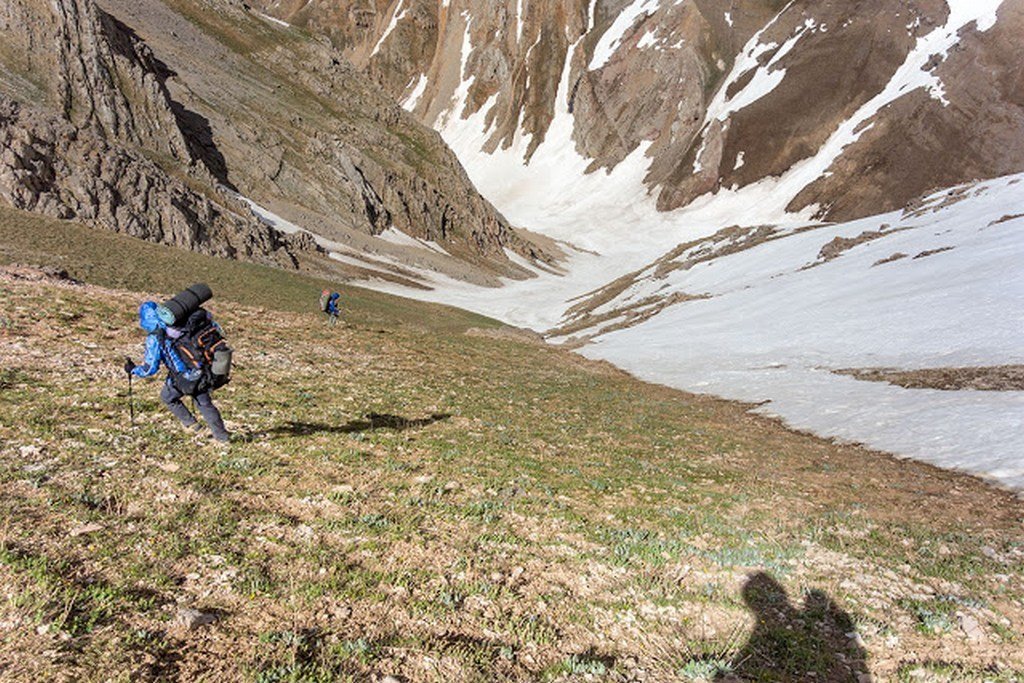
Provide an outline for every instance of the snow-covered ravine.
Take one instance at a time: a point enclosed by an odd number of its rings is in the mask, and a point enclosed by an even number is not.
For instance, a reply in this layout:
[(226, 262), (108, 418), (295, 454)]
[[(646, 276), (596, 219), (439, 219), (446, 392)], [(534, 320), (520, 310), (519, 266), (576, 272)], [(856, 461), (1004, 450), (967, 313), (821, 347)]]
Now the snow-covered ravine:
[[(1024, 491), (1024, 391), (945, 391), (903, 388), (835, 374), (837, 370), (886, 367), (907, 370), (1024, 364), (1024, 174), (935, 194), (918, 212), (891, 214), (803, 231), (786, 228), (787, 236), (658, 277), (643, 272), (632, 286), (597, 312), (676, 292), (711, 296), (670, 306), (643, 324), (599, 336), (579, 351), (590, 358), (608, 360), (644, 380), (758, 405), (756, 412), (777, 417), (794, 428), (989, 478), (1009, 487)], [(433, 292), (415, 292), (383, 283), (366, 283), (378, 289), (462, 307), (543, 331), (558, 322), (571, 300), (622, 274), (619, 256), (578, 255), (571, 260), (567, 278), (547, 275), (492, 290), (439, 279)], [(855, 238), (866, 233), (881, 233), (822, 263), (820, 249), (836, 237)], [(626, 259), (642, 258), (641, 248)], [(664, 254), (648, 255), (647, 264)]]
[[(657, 289), (708, 294), (711, 298), (672, 306), (640, 326), (603, 335), (581, 351), (588, 357), (608, 360), (641, 378), (692, 391), (758, 404), (757, 412), (782, 418), (791, 427), (987, 477), (1024, 491), (1024, 392), (914, 390), (835, 374), (838, 369), (887, 367), (908, 370), (955, 367), (982, 367), (1024, 363), (1024, 214), (1024, 175), (980, 184), (953, 206), (903, 218), (899, 213), (796, 234), (636, 285), (624, 298), (641, 297)], [(835, 236), (855, 237), (885, 226), (882, 237), (856, 245), (833, 260), (814, 266), (822, 246)]]
[[(944, 391), (902, 388), (837, 374), (836, 370), (887, 367), (903, 370), (1024, 364), (1024, 217), (1002, 219), (1024, 213), (1024, 177), (1002, 178), (958, 192), (959, 201), (944, 206), (945, 192), (929, 199), (926, 212), (888, 215), (810, 229), (812, 208), (797, 216), (785, 209), (802, 189), (827, 173), (835, 160), (868, 129), (875, 114), (904, 95), (922, 89), (944, 103), (944, 86), (926, 67), (930, 59), (948, 54), (967, 25), (988, 31), (1003, 0), (950, 0), (948, 22), (925, 34), (881, 91), (838, 127), (816, 154), (793, 166), (787, 173), (740, 188), (724, 188), (677, 211), (661, 214), (643, 182), (649, 163), (644, 144), (610, 172), (585, 172), (591, 161), (576, 152), (568, 95), (571, 66), (585, 61), (582, 38), (569, 47), (552, 124), (528, 164), (523, 162), (531, 137), (520, 133), (509, 148), (482, 153), (491, 133), (486, 120), (494, 99), (470, 115), (467, 108), (471, 16), (463, 14), (462, 83), (453, 93), (451, 107), (435, 125), (466, 167), (475, 184), (512, 222), (574, 245), (561, 278), (541, 271), (535, 279), (484, 289), (431, 275), (435, 290), (417, 293), (392, 284), (366, 283), (379, 289), (458, 306), (543, 332), (558, 325), (573, 302), (621, 276), (640, 271), (631, 287), (593, 312), (607, 314), (677, 293), (709, 297), (671, 305), (644, 323), (598, 335), (579, 351), (588, 357), (608, 360), (644, 379), (683, 389), (758, 404), (757, 412), (778, 417), (795, 428), (986, 477), (1024, 491), (1024, 392)], [(758, 33), (749, 41), (706, 116), (722, 122), (777, 87), (786, 71), (756, 58), (767, 49)], [(652, 265), (678, 245), (707, 237), (726, 227), (768, 224), (787, 236), (659, 276)], [(872, 232), (881, 233), (816, 266), (822, 247), (837, 237), (853, 238)], [(412, 85), (405, 106), (413, 110), (426, 85), (425, 75)], [(639, 0), (622, 11), (642, 14), (658, 4)], [(796, 43), (806, 31), (825, 30), (809, 20), (786, 44)], [(625, 319), (613, 317), (583, 332), (590, 335)], [(600, 41), (611, 52), (623, 42), (610, 35)]]

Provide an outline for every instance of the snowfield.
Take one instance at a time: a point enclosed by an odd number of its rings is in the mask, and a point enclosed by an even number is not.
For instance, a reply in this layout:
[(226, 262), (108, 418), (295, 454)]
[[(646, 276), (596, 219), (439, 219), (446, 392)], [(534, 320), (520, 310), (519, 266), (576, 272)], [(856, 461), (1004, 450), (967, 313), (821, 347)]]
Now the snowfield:
[[(792, 427), (988, 477), (1017, 489), (1024, 489), (1024, 393), (909, 389), (835, 374), (835, 370), (878, 367), (911, 369), (1024, 364), (1024, 216), (999, 223), (1004, 216), (1024, 212), (1024, 176), (985, 183), (956, 205), (914, 218), (895, 214), (796, 234), (674, 273), (662, 280), (650, 279), (629, 295), (638, 297), (654, 289), (710, 294), (712, 298), (675, 305), (636, 327), (601, 335), (581, 352), (588, 357), (606, 359), (644, 379), (694, 391), (757, 404), (757, 413), (779, 417)], [(889, 223), (886, 236), (855, 246), (836, 259), (811, 268), (822, 246), (834, 236), (854, 237)], [(876, 265), (902, 252), (907, 257)]]
[[(568, 101), (572, 64), (599, 67), (630, 43), (622, 37), (661, 3), (638, 0), (628, 3), (599, 40), (592, 59), (584, 62), (583, 37), (568, 47), (553, 122), (528, 164), (524, 160), (532, 138), (520, 132), (510, 147), (482, 153), (492, 133), (486, 119), (494, 98), (473, 115), (465, 109), (472, 78), (465, 67), (473, 48), (468, 23), (462, 47), (462, 81), (436, 125), (484, 195), (516, 225), (527, 227), (569, 244), (564, 277), (537, 270), (537, 278), (487, 290), (426, 273), (435, 290), (421, 292), (375, 281), (368, 286), (417, 298), (452, 304), (544, 332), (571, 320), (587, 327), (572, 334), (589, 340), (581, 354), (610, 361), (646, 380), (756, 404), (756, 412), (781, 418), (792, 427), (982, 476), (1024, 491), (1024, 391), (945, 391), (904, 388), (836, 373), (841, 370), (885, 367), (906, 370), (1024, 364), (1024, 174), (934, 194), (919, 208), (838, 225), (814, 225), (814, 206), (797, 215), (785, 210), (795, 196), (818, 179), (872, 126), (875, 115), (905, 94), (923, 89), (944, 103), (944, 86), (926, 66), (936, 56), (943, 58), (955, 47), (965, 26), (989, 31), (1003, 0), (950, 0), (948, 21), (922, 36), (883, 89), (838, 126), (821, 149), (783, 174), (740, 188), (724, 188), (672, 213), (659, 213), (643, 182), (650, 163), (643, 144), (610, 172), (585, 173), (591, 161), (577, 153)], [(725, 86), (709, 107), (705, 123), (722, 122), (778, 86), (786, 75), (775, 59), (761, 66), (757, 56), (776, 46), (762, 44), (763, 30), (749, 41), (725, 83), (733, 84), (753, 72), (744, 87), (727, 99)], [(720, 252), (724, 227), (771, 225), (772, 238)], [(632, 274), (629, 286), (591, 307), (590, 320), (568, 310), (617, 278)], [(782, 46), (782, 56), (809, 31), (826, 30), (810, 19)], [(413, 110), (427, 85), (425, 75), (413, 84), (404, 106)], [(666, 255), (687, 242), (696, 245), (670, 264)], [(629, 316), (665, 307), (641, 323)], [(833, 244), (828, 260), (821, 249), (838, 237), (852, 241)]]
[[(780, 228), (782, 237), (657, 278), (651, 266), (626, 291), (594, 312), (612, 311), (677, 292), (710, 297), (672, 305), (640, 325), (599, 335), (579, 351), (587, 357), (609, 361), (643, 379), (687, 390), (757, 404), (756, 412), (778, 417), (794, 428), (990, 478), (1012, 488), (1024, 490), (1024, 391), (945, 391), (903, 388), (835, 374), (838, 370), (872, 368), (920, 369), (1024, 364), (1024, 174), (936, 194), (919, 210), (804, 230)], [(574, 301), (621, 273), (610, 258), (578, 253), (569, 263), (569, 277), (543, 275), (490, 290), (434, 277), (435, 291), (413, 292), (395, 285), (369, 283), (376, 288), (417, 298), (452, 304), (542, 331), (556, 325)], [(837, 237), (855, 238), (866, 233), (881, 233), (825, 262), (818, 258), (823, 247)]]

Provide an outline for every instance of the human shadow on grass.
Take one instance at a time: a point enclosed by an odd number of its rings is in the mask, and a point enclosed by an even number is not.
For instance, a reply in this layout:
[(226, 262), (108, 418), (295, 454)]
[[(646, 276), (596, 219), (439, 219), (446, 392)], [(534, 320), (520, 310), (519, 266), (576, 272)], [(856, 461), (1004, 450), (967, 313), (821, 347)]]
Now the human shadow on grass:
[(296, 421), (289, 421), (284, 424), (269, 430), (271, 434), (282, 436), (303, 436), (326, 433), (335, 434), (350, 434), (383, 429), (402, 431), (425, 427), (435, 423), (449, 419), (452, 415), (444, 413), (436, 413), (427, 417), (414, 419), (389, 414), (369, 413), (359, 419), (351, 420), (347, 423), (342, 425), (334, 425)]
[(742, 595), (746, 604), (756, 617), (756, 624), (746, 644), (731, 659), (731, 666), (719, 672), (715, 681), (806, 681), (811, 677), (818, 681), (858, 683), (870, 679), (866, 663), (867, 652), (859, 645), (851, 617), (823, 592), (814, 589), (806, 594), (802, 610), (792, 604), (783, 586), (768, 574), (761, 572), (751, 576), (743, 587)]

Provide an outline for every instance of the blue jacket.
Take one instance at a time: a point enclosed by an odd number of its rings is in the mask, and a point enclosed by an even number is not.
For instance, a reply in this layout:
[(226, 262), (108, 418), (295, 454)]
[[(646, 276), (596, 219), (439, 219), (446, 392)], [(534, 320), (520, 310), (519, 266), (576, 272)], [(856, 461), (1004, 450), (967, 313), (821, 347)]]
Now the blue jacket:
[(335, 292), (330, 295), (328, 300), (327, 309), (327, 313), (333, 315), (339, 314), (339, 310), (337, 307), (337, 302), (340, 297), (339, 293)]
[(173, 348), (170, 340), (165, 333), (166, 326), (160, 319), (157, 313), (157, 303), (150, 301), (146, 301), (139, 307), (139, 326), (148, 333), (145, 344), (145, 357), (143, 363), (135, 367), (132, 372), (137, 377), (149, 377), (155, 375), (159, 370), (162, 363), (173, 373), (184, 373), (188, 369)]

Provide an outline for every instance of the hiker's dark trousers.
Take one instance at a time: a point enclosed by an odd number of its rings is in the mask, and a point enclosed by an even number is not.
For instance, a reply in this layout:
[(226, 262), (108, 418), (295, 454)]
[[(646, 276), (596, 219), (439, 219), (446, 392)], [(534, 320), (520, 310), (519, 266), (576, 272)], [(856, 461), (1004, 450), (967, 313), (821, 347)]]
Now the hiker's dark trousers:
[[(172, 383), (169, 377), (162, 388), (160, 395), (160, 399), (175, 417), (187, 428), (191, 428), (198, 422), (181, 400), (183, 395)], [(220, 413), (208, 392), (196, 394), (194, 398), (199, 411), (216, 439), (226, 441), (229, 436)]]

